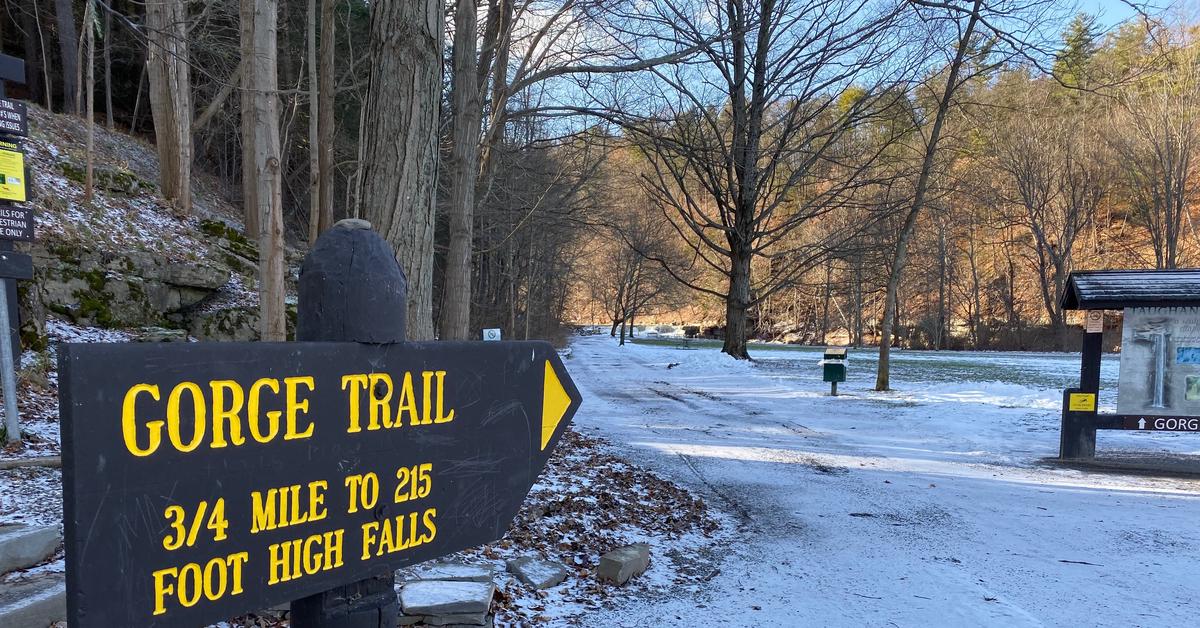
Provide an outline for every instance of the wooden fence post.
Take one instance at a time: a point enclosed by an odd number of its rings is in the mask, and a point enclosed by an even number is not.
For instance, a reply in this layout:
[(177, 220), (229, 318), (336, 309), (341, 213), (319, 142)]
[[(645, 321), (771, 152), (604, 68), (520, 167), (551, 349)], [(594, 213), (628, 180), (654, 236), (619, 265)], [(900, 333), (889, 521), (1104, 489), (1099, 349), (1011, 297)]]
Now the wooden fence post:
[[(385, 344), (405, 341), (406, 279), (389, 245), (364, 220), (346, 219), (339, 222), (319, 237), (302, 265), (299, 279), (296, 341), (351, 342)], [(394, 573), (388, 570), (373, 577), (290, 602), (291, 624), (294, 628), (395, 628), (398, 617), (398, 601), (394, 586)]]

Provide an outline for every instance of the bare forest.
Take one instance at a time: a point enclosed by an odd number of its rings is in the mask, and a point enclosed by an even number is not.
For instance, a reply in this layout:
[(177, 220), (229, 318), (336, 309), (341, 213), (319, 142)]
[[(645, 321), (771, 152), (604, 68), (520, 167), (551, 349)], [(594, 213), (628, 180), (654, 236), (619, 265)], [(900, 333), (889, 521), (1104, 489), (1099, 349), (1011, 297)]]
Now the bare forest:
[(1114, 21), (1092, 8), (1047, 0), (481, 0), (372, 0), (7, 0), (0, 15), (2, 51), (27, 60), (27, 85), (9, 85), (9, 95), (154, 141), (160, 158), (159, 192), (184, 216), (189, 212), (198, 171), (245, 208), (239, 228), (257, 247), (262, 339), (284, 339), (289, 251), (302, 251), (338, 219), (366, 218), (391, 245), (409, 280), (409, 337), (478, 340), (481, 328), (501, 328), (506, 339), (563, 338), (572, 325), (600, 325), (623, 341), (637, 324), (686, 323), (722, 340), (726, 354), (747, 359), (752, 339), (880, 347), (879, 389), (886, 389), (888, 348), (1069, 350), (1077, 347), (1077, 323), (1058, 306), (1069, 272), (1080, 269), (1188, 267), (1200, 262), (1200, 234), (1195, 223), (1200, 145), (1200, 24), (1186, 11), (1119, 3), (1130, 16)]

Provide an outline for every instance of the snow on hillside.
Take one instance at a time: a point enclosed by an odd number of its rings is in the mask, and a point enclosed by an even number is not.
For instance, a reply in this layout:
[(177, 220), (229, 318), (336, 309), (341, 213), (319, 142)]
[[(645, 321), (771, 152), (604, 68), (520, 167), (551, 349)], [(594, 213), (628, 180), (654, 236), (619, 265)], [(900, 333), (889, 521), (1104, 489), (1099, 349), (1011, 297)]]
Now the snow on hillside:
[(83, 176), (86, 160), (86, 125), (77, 117), (50, 113), (30, 103), (29, 112), (31, 133), (25, 142), (28, 163), (32, 170), (32, 203), (37, 210), (38, 238), (79, 244), (91, 251), (143, 250), (156, 253), (171, 261), (193, 260), (203, 256), (209, 248), (201, 244), (205, 234), (199, 228), (202, 220), (216, 220), (240, 229), (239, 212), (216, 191), (219, 187), (199, 173), (195, 174), (193, 211), (190, 216), (181, 216), (157, 194), (158, 169), (155, 148), (149, 143), (121, 133), (110, 133), (101, 125), (95, 125), (95, 196), (90, 207), (83, 199)]

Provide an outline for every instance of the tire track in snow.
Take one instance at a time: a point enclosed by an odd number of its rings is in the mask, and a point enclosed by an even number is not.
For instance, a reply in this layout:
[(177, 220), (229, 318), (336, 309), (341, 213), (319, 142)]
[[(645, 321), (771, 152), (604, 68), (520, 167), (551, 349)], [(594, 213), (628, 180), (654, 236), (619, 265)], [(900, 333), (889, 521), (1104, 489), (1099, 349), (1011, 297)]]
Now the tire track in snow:
[(679, 452), (678, 457), (685, 463), (700, 482), (716, 495), (722, 499), (728, 506), (734, 510), (738, 517), (743, 523), (752, 524), (754, 519), (745, 505), (728, 494), (709, 480), (690, 456)]

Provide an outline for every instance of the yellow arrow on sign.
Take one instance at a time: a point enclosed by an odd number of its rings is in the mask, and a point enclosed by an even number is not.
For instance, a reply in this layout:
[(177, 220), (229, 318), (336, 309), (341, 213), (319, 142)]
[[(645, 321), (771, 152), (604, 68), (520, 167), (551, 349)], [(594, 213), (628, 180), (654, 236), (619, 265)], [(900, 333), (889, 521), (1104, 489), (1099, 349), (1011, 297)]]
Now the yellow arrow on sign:
[(544, 370), (543, 403), (541, 430), (541, 450), (545, 450), (563, 417), (571, 406), (572, 401), (562, 384), (550, 361), (546, 359)]

